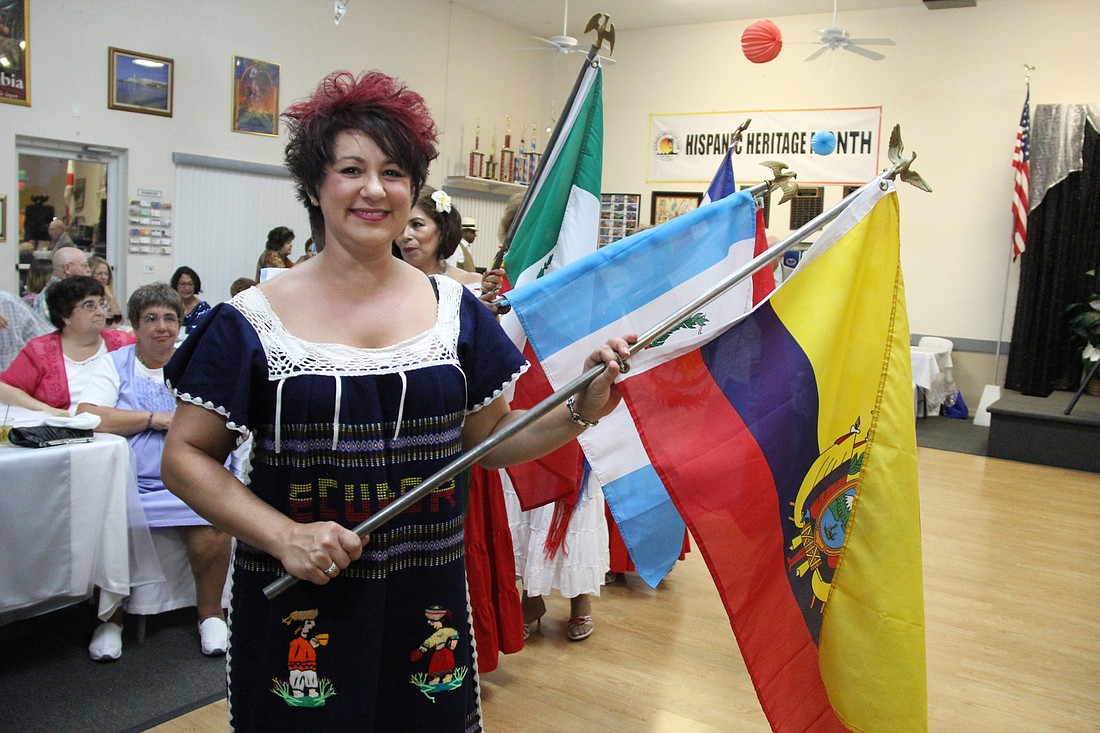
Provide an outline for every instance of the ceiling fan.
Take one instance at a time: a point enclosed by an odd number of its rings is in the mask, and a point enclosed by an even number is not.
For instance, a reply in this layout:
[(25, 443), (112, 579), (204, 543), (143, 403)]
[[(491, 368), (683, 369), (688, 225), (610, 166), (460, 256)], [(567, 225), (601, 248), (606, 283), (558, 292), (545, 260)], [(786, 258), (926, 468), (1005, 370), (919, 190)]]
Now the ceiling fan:
[(832, 26), (818, 31), (819, 39), (816, 43), (822, 46), (806, 57), (805, 61), (813, 60), (828, 50), (842, 49), (876, 61), (884, 59), (884, 55), (872, 50), (863, 47), (868, 45), (891, 46), (897, 45), (892, 39), (884, 38), (851, 38), (848, 31), (837, 26), (837, 10), (838, 0), (834, 0), (834, 5)]
[[(556, 52), (561, 54), (570, 53), (588, 54), (589, 45), (581, 45), (577, 39), (568, 35), (567, 29), (568, 21), (568, 0), (563, 0), (563, 29), (561, 35), (555, 35), (548, 38), (533, 35), (532, 38), (554, 48)], [(614, 64), (614, 60), (606, 56), (601, 56), (601, 63)]]

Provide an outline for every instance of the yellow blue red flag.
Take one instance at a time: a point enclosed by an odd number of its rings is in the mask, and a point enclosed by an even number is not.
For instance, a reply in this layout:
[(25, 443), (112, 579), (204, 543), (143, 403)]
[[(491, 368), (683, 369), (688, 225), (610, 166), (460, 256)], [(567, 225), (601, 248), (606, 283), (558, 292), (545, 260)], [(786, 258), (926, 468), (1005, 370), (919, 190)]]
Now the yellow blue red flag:
[(654, 466), (699, 545), (717, 585), (763, 708), (775, 730), (923, 731), (927, 729), (924, 622), (915, 435), (909, 355), (909, 333), (899, 255), (898, 206), (892, 182), (870, 183), (806, 254), (798, 269), (767, 301), (701, 347), (624, 381), (627, 402)]
[[(634, 472), (656, 476), (669, 504), (690, 529), (715, 581), (765, 714), (776, 731), (925, 731), (927, 727), (924, 622), (915, 437), (908, 329), (900, 256), (897, 195), (892, 182), (878, 179), (865, 186), (803, 256), (798, 268), (766, 300), (750, 309), (735, 307), (748, 297), (749, 286), (710, 305), (635, 357), (619, 386), (651, 466)], [(691, 283), (709, 244), (734, 254), (752, 242), (751, 200), (723, 199), (673, 222), (676, 236), (699, 238), (681, 254), (684, 263), (649, 274), (630, 257), (630, 248), (611, 249), (593, 272), (579, 277), (566, 269), (540, 282), (545, 293), (517, 290), (509, 296), (544, 364), (592, 346), (587, 336), (570, 345), (562, 332), (584, 318), (562, 318), (562, 310), (592, 312), (596, 305), (637, 297), (647, 308), (664, 300), (648, 291), (662, 283)], [(629, 497), (639, 507), (629, 515), (637, 524), (660, 512), (660, 526), (674, 526), (651, 484), (634, 481)], [(627, 321), (613, 313), (605, 317), (589, 316), (595, 339)], [(587, 297), (575, 290), (588, 280), (597, 288)], [(674, 527), (666, 533), (670, 548), (679, 541)]]

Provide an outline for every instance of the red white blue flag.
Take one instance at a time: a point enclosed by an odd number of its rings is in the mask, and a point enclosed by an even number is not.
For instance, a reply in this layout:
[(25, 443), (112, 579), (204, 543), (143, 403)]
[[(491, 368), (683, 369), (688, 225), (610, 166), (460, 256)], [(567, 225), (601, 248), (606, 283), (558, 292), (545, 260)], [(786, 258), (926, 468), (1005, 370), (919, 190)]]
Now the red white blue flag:
[[(572, 380), (593, 344), (626, 333), (644, 333), (754, 257), (756, 201), (744, 190), (697, 209), (654, 228), (639, 232), (506, 294), (534, 350), (555, 389)], [(647, 456), (630, 413), (624, 404), (578, 438), (604, 492), (605, 498), (640, 577), (654, 587), (681, 556), (685, 526)], [(709, 321), (729, 322), (748, 311), (753, 302), (752, 283), (746, 281), (721, 296), (706, 311), (687, 318), (670, 337), (660, 340), (665, 348), (644, 350), (631, 360), (627, 380), (654, 359), (696, 348), (699, 340), (709, 335)]]
[(1028, 210), (1029, 212), (1029, 185), (1030, 167), (1029, 160), (1030, 114), (1029, 107), (1030, 87), (1028, 84), (1013, 155), (1014, 187), (1012, 204), (1013, 224), (1013, 261), (1025, 251), (1026, 245)]

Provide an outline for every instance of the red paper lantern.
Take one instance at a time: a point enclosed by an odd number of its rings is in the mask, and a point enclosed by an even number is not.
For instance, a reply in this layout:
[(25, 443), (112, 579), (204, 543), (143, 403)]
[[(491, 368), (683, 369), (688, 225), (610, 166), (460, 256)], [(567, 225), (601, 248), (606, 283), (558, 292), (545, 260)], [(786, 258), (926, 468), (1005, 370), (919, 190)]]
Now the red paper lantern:
[(746, 58), (754, 63), (766, 63), (776, 58), (782, 47), (782, 35), (780, 29), (770, 20), (762, 20), (749, 25), (742, 34), (741, 41), (743, 52)]

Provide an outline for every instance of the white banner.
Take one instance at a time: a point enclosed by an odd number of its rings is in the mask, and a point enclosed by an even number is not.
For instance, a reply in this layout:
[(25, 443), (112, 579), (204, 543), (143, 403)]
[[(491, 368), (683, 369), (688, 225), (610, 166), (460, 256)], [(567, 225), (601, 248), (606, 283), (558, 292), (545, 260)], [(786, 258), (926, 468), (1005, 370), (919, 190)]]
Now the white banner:
[[(735, 175), (739, 183), (755, 183), (772, 178), (769, 169), (759, 164), (765, 161), (780, 161), (796, 172), (800, 184), (863, 184), (878, 174), (881, 127), (881, 106), (852, 108), (791, 110), (768, 110), (650, 115), (650, 126), (647, 183), (688, 183), (709, 184), (723, 157), (735, 130), (748, 119), (752, 121), (735, 149), (733, 159)], [(810, 147), (813, 133), (827, 131), (836, 134), (836, 149), (829, 155), (816, 155)]]

